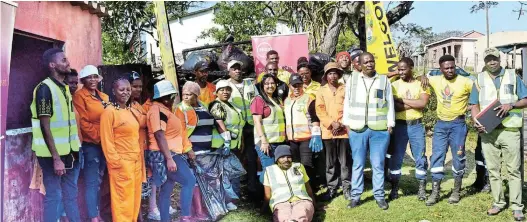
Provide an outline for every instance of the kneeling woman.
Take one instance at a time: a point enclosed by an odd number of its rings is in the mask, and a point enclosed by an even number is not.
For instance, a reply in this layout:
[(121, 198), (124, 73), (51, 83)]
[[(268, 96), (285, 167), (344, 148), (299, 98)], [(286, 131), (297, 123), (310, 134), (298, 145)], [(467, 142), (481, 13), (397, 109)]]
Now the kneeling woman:
[(149, 161), (153, 172), (153, 179), (155, 186), (160, 187), (159, 200), (159, 208), (161, 216), (161, 221), (171, 221), (169, 211), (171, 201), (171, 197), (176, 181), (182, 185), (180, 193), (181, 221), (191, 221), (191, 215), (192, 193), (196, 179), (186, 159), (195, 160), (195, 155), (192, 149), (192, 145), (186, 136), (186, 127), (176, 115), (172, 113), (170, 107), (172, 107), (175, 96), (177, 92), (171, 82), (167, 80), (162, 80), (154, 85), (154, 90), (153, 103), (147, 114), (147, 122), (149, 138)]
[(132, 112), (128, 103), (131, 93), (131, 86), (127, 79), (122, 78), (114, 81), (112, 91), (115, 96), (116, 102), (113, 106), (109, 106), (101, 115), (100, 128), (101, 143), (104, 155), (107, 161), (109, 176), (111, 197), (112, 217), (114, 221), (137, 221), (137, 217), (139, 213), (141, 198), (142, 183), (144, 180), (144, 170), (145, 172), (142, 150), (139, 144), (139, 121)]

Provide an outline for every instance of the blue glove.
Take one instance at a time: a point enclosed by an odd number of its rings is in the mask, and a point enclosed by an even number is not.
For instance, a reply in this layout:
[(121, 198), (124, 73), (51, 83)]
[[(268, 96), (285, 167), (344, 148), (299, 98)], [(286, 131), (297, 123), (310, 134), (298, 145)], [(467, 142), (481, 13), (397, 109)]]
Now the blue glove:
[(226, 143), (222, 150), (222, 154), (223, 156), (227, 156), (230, 155), (230, 143), (227, 143), (226, 141)]
[(311, 138), (309, 145), (309, 147), (312, 151), (313, 153), (317, 153), (322, 151), (323, 147), (321, 136), (321, 134), (320, 127), (316, 126), (313, 126), (311, 130), (312, 133)]

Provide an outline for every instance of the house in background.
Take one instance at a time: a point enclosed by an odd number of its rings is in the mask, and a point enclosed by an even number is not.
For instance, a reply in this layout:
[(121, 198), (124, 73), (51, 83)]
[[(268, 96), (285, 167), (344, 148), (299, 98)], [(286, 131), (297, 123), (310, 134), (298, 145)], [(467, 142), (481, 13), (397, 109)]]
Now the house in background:
[[(218, 42), (210, 38), (203, 38), (205, 39), (198, 38), (202, 32), (213, 27), (222, 28), (213, 22), (214, 15), (217, 10), (215, 6), (191, 12), (182, 17), (170, 20), (169, 25), (176, 64), (183, 64), (184, 60), (182, 52), (185, 49), (203, 46), (209, 44), (216, 44)], [(157, 64), (161, 62), (159, 48), (156, 43), (155, 39), (157, 39), (157, 32), (154, 31), (155, 38), (146, 33), (143, 33), (141, 39), (146, 41), (145, 48), (147, 51), (147, 62), (150, 64)], [(278, 19), (276, 27), (276, 34), (289, 34), (294, 32), (286, 24), (286, 22)], [(237, 39), (236, 41), (251, 40), (249, 39)]]
[[(80, 71), (85, 65), (91, 64), (96, 66), (102, 64), (101, 23), (101, 17), (108, 15), (106, 9), (95, 2), (84, 1), (76, 2), (35, 1), (31, 2), (19, 1), (14, 18), (14, 25), (9, 78), (6, 126), (5, 146), (1, 149), (3, 176), (2, 211), (3, 221), (9, 222), (28, 221), (34, 222), (43, 221), (42, 214), (42, 204), (43, 196), (36, 190), (29, 189), (33, 168), (31, 144), (32, 140), (30, 105), (32, 101), (33, 91), (36, 85), (48, 76), (42, 64), (42, 54), (48, 49), (55, 47), (63, 49), (72, 67)], [(83, 198), (79, 195), (79, 204), (83, 207)], [(83, 185), (79, 185), (79, 191), (83, 192)], [(85, 215), (81, 209), (81, 216)]]
[[(442, 55), (453, 55), (456, 59), (456, 65), (470, 72), (475, 73), (480, 72), (484, 66), (484, 51), (487, 47), (487, 36), (484, 35), (476, 31), (470, 31), (458, 37), (451, 37), (434, 42), (427, 45), (425, 47), (424, 55), (412, 54), (413, 59), (424, 58), (420, 61), (424, 61), (424, 65), (429, 68), (439, 68), (438, 60)], [(502, 32), (491, 33), (489, 37), (489, 47), (496, 47), (509, 44), (522, 43), (527, 40), (527, 31), (508, 31)], [(511, 52), (507, 54), (501, 53), (501, 66), (512, 68), (513, 53), (516, 53), (515, 61), (514, 64), (516, 69), (521, 68), (522, 67), (521, 54), (521, 49), (519, 49), (515, 52)]]
[(428, 56), (425, 62), (426, 66), (431, 68), (435, 68), (439, 67), (438, 61), (441, 56), (446, 55), (453, 55), (456, 59), (456, 64), (461, 67), (474, 67), (476, 62), (475, 49), (475, 45), (478, 40), (478, 38), (484, 36), (483, 34), (475, 31), (470, 31), (458, 37), (451, 37), (444, 39), (425, 45), (425, 52)]

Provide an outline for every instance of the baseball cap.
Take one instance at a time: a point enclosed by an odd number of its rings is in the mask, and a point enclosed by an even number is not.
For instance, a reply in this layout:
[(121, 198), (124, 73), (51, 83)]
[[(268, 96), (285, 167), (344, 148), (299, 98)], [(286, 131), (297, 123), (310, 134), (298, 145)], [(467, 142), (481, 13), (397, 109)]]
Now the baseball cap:
[(354, 48), (350, 50), (349, 53), (352, 61), (363, 53), (364, 52), (360, 49), (358, 48)]
[(216, 93), (219, 89), (228, 87), (229, 88), (232, 90), (232, 87), (229, 85), (228, 80), (221, 80), (217, 82), (216, 85)]
[(289, 79), (289, 84), (292, 85), (299, 84), (299, 83), (303, 84), (303, 81), (300, 75), (296, 74), (292, 74)]
[(153, 99), (157, 99), (171, 94), (175, 94), (177, 93), (175, 88), (171, 82), (167, 80), (161, 80), (154, 85), (154, 94)]
[(98, 68), (92, 65), (87, 65), (80, 71), (79, 76), (80, 80), (81, 79), (89, 76), (94, 74), (98, 75), (99, 79), (100, 82), (103, 78), (99, 73)]
[(227, 68), (228, 69), (229, 69), (236, 64), (240, 64), (238, 65), (243, 66), (243, 63), (240, 61), (236, 60), (232, 60), (228, 63)]
[(500, 53), (498, 49), (496, 48), (488, 48), (486, 49), (485, 49), (484, 53), (484, 57), (490, 56), (494, 56), (498, 58), (500, 57)]
[(209, 69), (209, 62), (205, 61), (199, 61), (194, 67), (195, 72), (197, 70), (201, 71)]

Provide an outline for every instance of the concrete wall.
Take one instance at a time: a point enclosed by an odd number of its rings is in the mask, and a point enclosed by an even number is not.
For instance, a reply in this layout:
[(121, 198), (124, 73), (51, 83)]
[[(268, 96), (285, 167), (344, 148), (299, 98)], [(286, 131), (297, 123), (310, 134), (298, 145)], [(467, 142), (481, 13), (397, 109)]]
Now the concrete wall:
[[(507, 32), (498, 32), (490, 34), (490, 41), (489, 43), (490, 47), (494, 47), (514, 43), (519, 43), (527, 41), (527, 31), (509, 31)], [(484, 51), (487, 47), (487, 40), (486, 36), (479, 37), (475, 45), (476, 49), (477, 59), (477, 65), (476, 70), (481, 70), (484, 66)], [(512, 52), (507, 56), (502, 53), (501, 56), (501, 65), (504, 67), (508, 66), (512, 68)], [(517, 50), (516, 61), (516, 69), (521, 68), (521, 56), (520, 54), (521, 50)], [(508, 58), (508, 64), (506, 63)]]
[(462, 44), (462, 53), (459, 58), (455, 58), (459, 61), (457, 64), (458, 66), (468, 68), (466, 67), (470, 67), (474, 68), (475, 64), (475, 41), (463, 41)]

